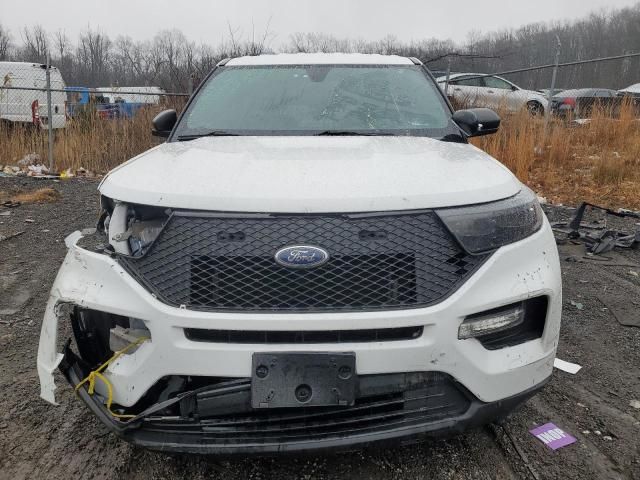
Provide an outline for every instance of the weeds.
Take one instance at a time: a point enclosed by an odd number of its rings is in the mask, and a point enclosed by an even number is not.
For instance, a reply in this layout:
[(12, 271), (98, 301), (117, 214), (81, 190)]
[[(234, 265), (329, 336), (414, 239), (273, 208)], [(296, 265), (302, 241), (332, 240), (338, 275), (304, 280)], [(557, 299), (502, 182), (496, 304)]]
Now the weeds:
[(500, 131), (495, 135), (474, 139), (473, 143), (501, 161), (521, 179), (539, 193), (555, 203), (575, 204), (584, 201), (601, 204), (612, 207), (640, 208), (640, 122), (636, 117), (637, 113), (631, 104), (626, 104), (614, 115), (603, 109), (595, 109), (589, 121), (579, 125), (571, 120), (552, 119), (545, 136), (544, 122), (543, 118), (531, 118), (526, 111), (513, 115), (502, 114), (503, 122)]
[(42, 188), (27, 192), (12, 192), (12, 193), (0, 191), (0, 202), (9, 201), (19, 203), (54, 203), (60, 199), (60, 193), (52, 188)]

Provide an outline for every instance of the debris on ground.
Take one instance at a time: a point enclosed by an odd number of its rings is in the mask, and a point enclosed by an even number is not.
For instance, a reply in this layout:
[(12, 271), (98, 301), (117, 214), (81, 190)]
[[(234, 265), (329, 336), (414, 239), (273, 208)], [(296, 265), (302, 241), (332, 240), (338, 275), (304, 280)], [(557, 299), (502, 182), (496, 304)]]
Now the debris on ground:
[(640, 328), (640, 296), (640, 288), (636, 286), (632, 286), (628, 288), (620, 288), (612, 289), (602, 293), (598, 294), (598, 299), (611, 313), (614, 317), (621, 325), (631, 327), (636, 327)]
[(40, 162), (40, 155), (36, 153), (30, 153), (26, 155), (21, 159), (17, 161), (17, 165), (18, 167), (25, 168), (36, 164)]
[(75, 171), (75, 175), (79, 177), (96, 177), (95, 173), (82, 167), (80, 167)]
[(553, 451), (574, 443), (578, 440), (563, 430), (552, 423), (548, 423), (541, 426), (530, 430), (530, 433), (540, 440), (545, 445)]
[(584, 309), (584, 305), (582, 303), (571, 300), (570, 303), (571, 305), (575, 307), (579, 310), (583, 310)]
[[(588, 263), (606, 266), (614, 266), (625, 267), (636, 270), (640, 268), (640, 263), (636, 262), (616, 251), (611, 251), (606, 254), (601, 254), (597, 255), (585, 251), (584, 245), (576, 242), (557, 245), (561, 257), (565, 262), (580, 263)], [(588, 283), (588, 280), (580, 280), (580, 283)]]
[(40, 156), (36, 153), (31, 153), (19, 160), (16, 165), (5, 165), (3, 168), (0, 164), (0, 176), (8, 177), (21, 176), (27, 176), (40, 179), (58, 178), (65, 179), (76, 177), (97, 177), (95, 173), (83, 167), (77, 169), (67, 168), (62, 170), (60, 174), (53, 172), (44, 164), (40, 160)]
[(67, 168), (69, 169), (63, 170), (60, 174), (60, 178), (62, 179), (66, 179), (75, 177), (75, 174), (73, 173), (71, 168)]
[(640, 400), (631, 400), (629, 403), (630, 406), (635, 409), (640, 409)]
[[(621, 231), (607, 227), (606, 215), (622, 218), (640, 218), (640, 213), (622, 208), (616, 211), (585, 202), (579, 206), (570, 222), (554, 222), (552, 226), (558, 243), (566, 243), (570, 241), (583, 243), (589, 253), (598, 255), (609, 252), (615, 248), (640, 248), (640, 227), (636, 227), (635, 232)], [(586, 223), (582, 221), (587, 209), (600, 211), (605, 213), (605, 221)]]
[(15, 233), (7, 235), (1, 235), (0, 233), (0, 242), (8, 240), (21, 235), (25, 233), (25, 231), (20, 231)]
[(558, 369), (571, 374), (575, 374), (582, 369), (582, 366), (556, 358), (554, 361), (554, 367)]
[(49, 168), (44, 165), (38, 164), (36, 165), (29, 165), (27, 175), (30, 176), (37, 176), (48, 175), (49, 173)]

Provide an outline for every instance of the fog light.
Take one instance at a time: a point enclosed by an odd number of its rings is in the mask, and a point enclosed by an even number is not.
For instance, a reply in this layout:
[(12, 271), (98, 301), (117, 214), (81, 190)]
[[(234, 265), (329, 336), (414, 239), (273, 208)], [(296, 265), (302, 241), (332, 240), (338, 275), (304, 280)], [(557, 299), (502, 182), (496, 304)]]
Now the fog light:
[(523, 323), (524, 319), (524, 309), (522, 304), (518, 304), (503, 308), (468, 317), (464, 321), (459, 327), (458, 336), (459, 339), (466, 339), (478, 337), (506, 330), (514, 327)]

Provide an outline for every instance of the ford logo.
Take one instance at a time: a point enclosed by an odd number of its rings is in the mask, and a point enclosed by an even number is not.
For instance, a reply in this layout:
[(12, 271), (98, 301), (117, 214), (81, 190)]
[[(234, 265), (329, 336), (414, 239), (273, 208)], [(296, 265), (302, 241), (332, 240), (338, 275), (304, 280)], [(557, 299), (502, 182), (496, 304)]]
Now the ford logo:
[(327, 262), (330, 257), (327, 251), (319, 247), (304, 245), (299, 245), (295, 246), (287, 246), (277, 251), (275, 255), (275, 261), (279, 264), (286, 267), (301, 269), (317, 267)]

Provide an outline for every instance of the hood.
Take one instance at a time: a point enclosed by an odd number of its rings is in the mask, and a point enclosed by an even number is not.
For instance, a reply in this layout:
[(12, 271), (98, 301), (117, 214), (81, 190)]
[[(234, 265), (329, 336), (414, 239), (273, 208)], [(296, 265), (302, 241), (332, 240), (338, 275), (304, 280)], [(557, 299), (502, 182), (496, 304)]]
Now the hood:
[(516, 194), (522, 186), (511, 172), (494, 159), (472, 145), (447, 142), (421, 137), (325, 137), (302, 136), (260, 137), (239, 136), (235, 137), (206, 137), (191, 141), (162, 144), (134, 158), (110, 172), (98, 187), (101, 193), (110, 198), (127, 202), (183, 209), (241, 212), (320, 213), (339, 212), (367, 212), (431, 208), (478, 203), (501, 199)]

